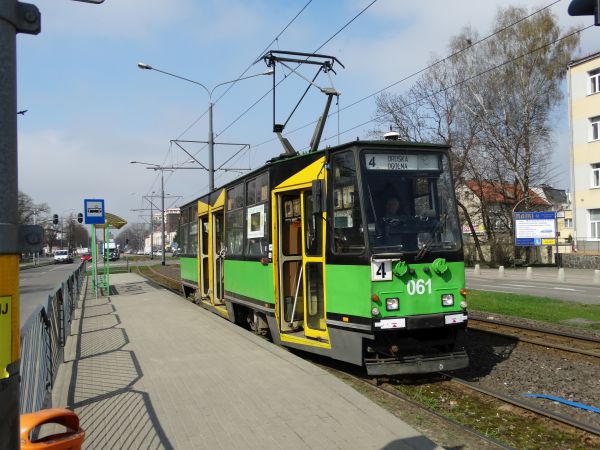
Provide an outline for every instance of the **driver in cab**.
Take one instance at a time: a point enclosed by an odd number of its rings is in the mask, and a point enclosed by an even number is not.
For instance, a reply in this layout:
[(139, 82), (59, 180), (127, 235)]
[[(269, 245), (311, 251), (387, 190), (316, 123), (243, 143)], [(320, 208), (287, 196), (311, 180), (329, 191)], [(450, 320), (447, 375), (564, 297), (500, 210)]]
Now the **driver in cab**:
[(417, 249), (417, 235), (414, 229), (411, 233), (411, 219), (415, 219), (410, 214), (408, 210), (408, 204), (400, 201), (396, 195), (392, 195), (386, 200), (385, 209), (385, 213), (382, 218), (379, 227), (379, 239), (382, 244), (391, 245), (400, 245), (402, 249), (410, 251)]

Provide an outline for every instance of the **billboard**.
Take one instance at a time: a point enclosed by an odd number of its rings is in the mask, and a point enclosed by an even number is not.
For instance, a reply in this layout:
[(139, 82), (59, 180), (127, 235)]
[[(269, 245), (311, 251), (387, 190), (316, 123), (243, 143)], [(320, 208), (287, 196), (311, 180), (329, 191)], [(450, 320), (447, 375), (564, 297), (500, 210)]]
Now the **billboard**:
[(531, 246), (556, 245), (556, 212), (514, 212), (513, 215), (515, 235), (515, 245), (520, 246)]

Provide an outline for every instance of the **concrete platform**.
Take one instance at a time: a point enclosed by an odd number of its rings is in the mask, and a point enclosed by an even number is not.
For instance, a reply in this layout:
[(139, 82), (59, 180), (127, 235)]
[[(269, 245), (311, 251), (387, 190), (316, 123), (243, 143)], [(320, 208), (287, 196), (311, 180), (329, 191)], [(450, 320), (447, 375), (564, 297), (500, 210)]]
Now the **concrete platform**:
[(111, 276), (117, 292), (109, 298), (88, 298), (81, 303), (65, 353), (66, 363), (61, 366), (53, 392), (53, 406), (65, 406), (76, 410), (87, 434), (85, 448), (267, 449), (438, 449), (434, 443), (397, 418), (327, 372), (300, 358), (163, 289), (156, 288), (136, 274), (120, 274)]

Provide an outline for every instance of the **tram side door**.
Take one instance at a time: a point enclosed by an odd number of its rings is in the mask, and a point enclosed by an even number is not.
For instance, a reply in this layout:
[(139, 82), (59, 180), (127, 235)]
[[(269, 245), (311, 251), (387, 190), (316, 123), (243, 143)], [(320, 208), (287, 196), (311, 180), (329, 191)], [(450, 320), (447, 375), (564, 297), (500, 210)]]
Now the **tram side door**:
[(213, 291), (214, 293), (213, 304), (220, 305), (224, 303), (224, 259), (225, 255), (224, 248), (224, 215), (223, 209), (212, 213), (212, 249), (214, 265), (213, 266)]
[(200, 274), (199, 281), (201, 297), (204, 299), (208, 298), (210, 286), (209, 282), (210, 278), (209, 271), (209, 230), (208, 215), (199, 217), (199, 232), (198, 230), (199, 238), (198, 254), (199, 272)]
[(309, 339), (328, 340), (325, 322), (324, 262), (323, 251), (323, 234), (324, 220), (318, 215), (313, 214), (312, 192), (309, 185), (302, 189), (288, 190), (276, 194), (277, 216), (278, 226), (277, 263), (279, 286), (279, 323), (282, 334), (302, 334)]

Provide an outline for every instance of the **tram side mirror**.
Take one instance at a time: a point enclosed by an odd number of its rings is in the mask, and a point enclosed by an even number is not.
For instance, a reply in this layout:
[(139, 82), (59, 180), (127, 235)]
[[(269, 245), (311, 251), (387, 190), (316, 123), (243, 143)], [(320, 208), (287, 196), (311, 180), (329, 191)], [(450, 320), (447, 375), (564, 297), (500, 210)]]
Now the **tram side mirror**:
[(312, 180), (312, 192), (313, 210), (313, 214), (321, 214), (325, 209), (325, 180)]

